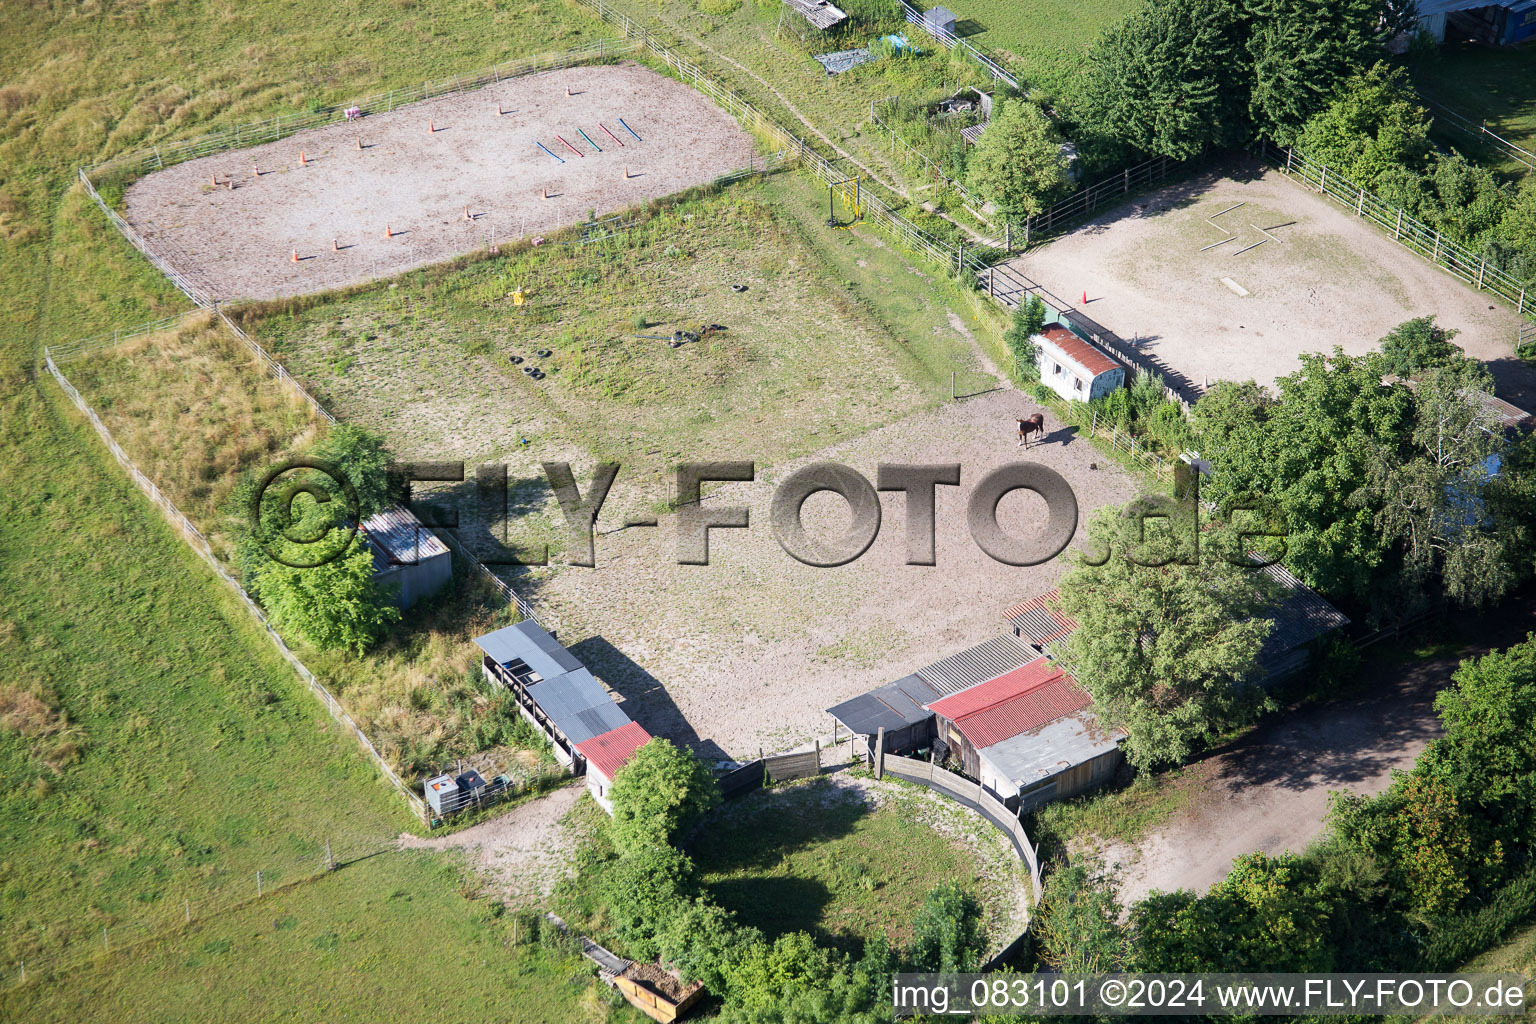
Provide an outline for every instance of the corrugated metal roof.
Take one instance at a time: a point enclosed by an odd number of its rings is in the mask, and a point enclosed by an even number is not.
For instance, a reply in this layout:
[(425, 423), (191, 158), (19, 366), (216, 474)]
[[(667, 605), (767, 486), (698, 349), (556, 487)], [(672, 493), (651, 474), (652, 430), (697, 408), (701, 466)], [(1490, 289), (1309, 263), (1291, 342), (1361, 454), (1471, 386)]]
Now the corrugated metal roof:
[(1090, 696), (1064, 671), (1023, 693), (961, 718), (955, 725), (978, 749), (991, 746), (1018, 735), (1034, 731), (1060, 718), (1087, 708), (1091, 703)]
[(411, 565), (432, 558), (449, 554), (449, 549), (406, 508), (396, 506), (368, 518), (360, 524), (360, 529), (374, 545), (376, 570), (393, 565)]
[(611, 701), (562, 717), (554, 718), (554, 723), (572, 744), (578, 744), (621, 727), (631, 721), (619, 706)]
[(891, 732), (925, 721), (932, 716), (925, 706), (941, 696), (918, 676), (913, 674), (827, 709), (829, 713), (856, 734), (875, 735), (881, 727)]
[(945, 718), (958, 722), (968, 716), (1029, 691), (1066, 673), (1047, 658), (1036, 655), (1027, 663), (982, 683), (941, 699), (929, 705), (929, 710)]
[(783, 0), (783, 2), (802, 15), (815, 27), (824, 30), (844, 20), (848, 15), (840, 9), (825, 0)]
[(1257, 659), (1260, 668), (1267, 673), (1276, 673), (1293, 651), (1328, 633), (1348, 625), (1350, 620), (1322, 597), (1299, 581), (1279, 563), (1261, 570), (1286, 592), (1271, 614), (1275, 624), (1261, 648)]
[(1059, 602), (1059, 590), (1053, 589), (1047, 592), (1011, 607), (1004, 613), (1007, 620), (1014, 626), (1025, 641), (1042, 649), (1046, 648), (1053, 642), (1071, 635), (1078, 627), (1077, 622), (1053, 607)]
[(972, 145), (977, 144), (987, 125), (984, 123), (975, 125), (962, 129), (961, 134), (965, 142)]
[(546, 714), (555, 719), (574, 715), (585, 709), (612, 703), (612, 699), (602, 685), (586, 668), (579, 668), (574, 671), (558, 675), (528, 687), (528, 694)]
[(978, 753), (1000, 773), (1017, 785), (1023, 786), (1054, 775), (1113, 750), (1126, 735), (1122, 729), (1104, 729), (1089, 709), (1085, 709), (1059, 717), (1036, 729), (1021, 733), (981, 749)]
[(917, 671), (917, 675), (940, 696), (949, 695), (995, 678), (1038, 658), (1038, 653), (1010, 633), (991, 638), (973, 647), (943, 659)]
[(1076, 364), (1090, 378), (1118, 369), (1123, 369), (1122, 365), (1091, 344), (1060, 325), (1053, 324), (1046, 327), (1041, 336), (1043, 340), (1057, 348), (1070, 361)]
[(495, 661), (505, 666), (520, 660), (545, 680), (583, 667), (580, 662), (543, 628), (531, 619), (476, 638), (474, 642)]
[(651, 739), (650, 734), (636, 722), (627, 723), (576, 745), (578, 750), (586, 759), (590, 768), (594, 768), (609, 779), (613, 779), (632, 754)]

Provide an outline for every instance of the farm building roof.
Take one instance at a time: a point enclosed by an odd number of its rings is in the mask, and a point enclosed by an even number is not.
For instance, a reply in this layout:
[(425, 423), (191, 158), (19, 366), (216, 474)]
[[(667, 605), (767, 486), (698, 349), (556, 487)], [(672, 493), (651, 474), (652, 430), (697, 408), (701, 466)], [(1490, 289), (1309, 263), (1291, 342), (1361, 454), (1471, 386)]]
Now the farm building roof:
[(923, 722), (931, 716), (925, 705), (939, 698), (939, 694), (918, 676), (914, 674), (872, 690), (828, 709), (829, 713), (856, 734), (875, 735), (881, 727), (890, 732)]
[(1091, 711), (1085, 708), (1058, 717), (1036, 728), (1019, 733), (981, 749), (978, 753), (1014, 783), (1022, 786), (1053, 775), (1113, 750), (1127, 735), (1122, 729), (1104, 729)]
[(985, 123), (967, 127), (961, 130), (961, 135), (966, 143), (974, 145), (978, 143), (981, 135), (984, 131), (986, 127)]
[(995, 678), (1038, 658), (1038, 653), (1011, 634), (1002, 634), (918, 670), (915, 674), (940, 696), (949, 695)]
[(582, 668), (581, 662), (572, 655), (551, 635), (535, 621), (524, 621), (476, 638), (475, 643), (496, 662), (504, 666), (511, 666), (514, 662), (521, 661), (542, 678), (548, 679)]
[(449, 554), (449, 549), (406, 508), (397, 505), (366, 519), (360, 524), (360, 529), (372, 544), (376, 571), (381, 571), (393, 565), (411, 565), (435, 557)]
[(985, 683), (934, 702), (928, 710), (954, 722), (961, 732), (980, 749), (1017, 734), (1035, 729), (1064, 715), (1088, 707), (1090, 699), (1069, 674), (1045, 657), (1040, 658)]
[(1071, 361), (1078, 364), (1091, 378), (1118, 368), (1123, 369), (1122, 365), (1091, 344), (1060, 325), (1053, 324), (1046, 327), (1041, 336), (1048, 344), (1053, 346)]
[(1067, 637), (1078, 628), (1077, 622), (1053, 607), (1059, 601), (1059, 590), (1053, 589), (1047, 592), (1011, 607), (1004, 612), (1005, 616), (1025, 641), (1043, 650), (1055, 641)]
[(632, 754), (651, 739), (650, 734), (638, 724), (631, 721), (600, 735), (576, 744), (576, 748), (587, 760), (589, 767), (594, 768), (609, 779), (615, 778), (618, 770), (625, 764)]
[(806, 18), (814, 27), (824, 30), (831, 27), (847, 18), (847, 14), (837, 7), (823, 0), (783, 0), (783, 2)]
[(630, 719), (613, 701), (605, 689), (587, 669), (579, 668), (530, 686), (527, 691), (529, 696), (548, 716), (572, 744), (579, 744), (625, 725)]
[[(1506, 401), (1486, 392), (1472, 391), (1473, 396), (1487, 412), (1499, 419), (1502, 429), (1506, 431), (1517, 429), (1528, 425), (1533, 419), (1532, 414)], [(1533, 8), (1536, 8), (1536, 0), (1533, 0)]]
[(1348, 625), (1350, 620), (1321, 596), (1303, 584), (1277, 562), (1261, 571), (1283, 589), (1284, 595), (1271, 614), (1275, 624), (1261, 648), (1257, 659), (1260, 667), (1270, 674), (1278, 671), (1286, 657), (1317, 638)]

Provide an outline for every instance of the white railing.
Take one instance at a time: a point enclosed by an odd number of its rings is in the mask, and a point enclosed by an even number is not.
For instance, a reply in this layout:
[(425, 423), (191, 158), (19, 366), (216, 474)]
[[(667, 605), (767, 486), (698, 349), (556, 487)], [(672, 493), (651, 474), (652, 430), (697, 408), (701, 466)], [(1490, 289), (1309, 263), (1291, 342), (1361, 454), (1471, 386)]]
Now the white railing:
[(1330, 199), (1391, 235), (1395, 242), (1479, 290), (1488, 291), (1508, 301), (1521, 315), (1536, 308), (1536, 288), (1495, 266), (1490, 266), (1486, 258), (1443, 237), (1441, 233), (1407, 214), (1404, 209), (1390, 204), (1321, 164), (1290, 148), (1284, 149), (1264, 141), (1259, 148), (1259, 156), (1302, 185)]
[(963, 39), (944, 29), (926, 23), (922, 12), (902, 0), (901, 4), (907, 21), (920, 27), (948, 48), (959, 48), (964, 55), (983, 68), (993, 79), (1004, 82), (1016, 90), (1022, 90), (1019, 80), (991, 56)]

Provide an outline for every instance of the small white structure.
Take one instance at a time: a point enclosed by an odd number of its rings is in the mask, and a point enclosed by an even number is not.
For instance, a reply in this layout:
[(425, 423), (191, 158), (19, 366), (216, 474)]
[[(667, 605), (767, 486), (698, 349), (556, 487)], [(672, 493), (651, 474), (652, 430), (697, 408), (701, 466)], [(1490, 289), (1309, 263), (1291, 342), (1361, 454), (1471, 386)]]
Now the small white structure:
[(1037, 362), (1041, 381), (1062, 397), (1069, 400), (1089, 401), (1102, 397), (1123, 386), (1125, 382), (1125, 368), (1105, 353), (1058, 324), (1052, 324), (1033, 339), (1037, 349)]
[(638, 749), (648, 743), (652, 737), (643, 727), (632, 721), (578, 744), (576, 748), (586, 762), (586, 776), (588, 789), (594, 800), (609, 814), (613, 813), (610, 791), (618, 771)]
[(360, 532), (368, 539), (374, 558), (374, 580), (384, 585), (396, 587), (395, 604), (404, 609), (438, 591), (452, 576), (452, 562), (450, 550), (408, 510), (397, 506), (374, 515), (360, 524)]

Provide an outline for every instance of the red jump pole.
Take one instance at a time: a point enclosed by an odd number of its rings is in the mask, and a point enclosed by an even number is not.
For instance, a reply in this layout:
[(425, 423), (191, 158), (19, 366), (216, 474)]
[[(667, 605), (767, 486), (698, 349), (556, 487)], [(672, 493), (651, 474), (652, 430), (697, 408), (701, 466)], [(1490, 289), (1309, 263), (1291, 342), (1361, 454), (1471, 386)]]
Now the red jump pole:
[(556, 138), (569, 149), (579, 157), (584, 157), (584, 155), (567, 141), (557, 134)]
[(603, 125), (599, 121), (598, 125), (609, 137), (621, 147), (625, 144), (620, 140), (610, 131)]

